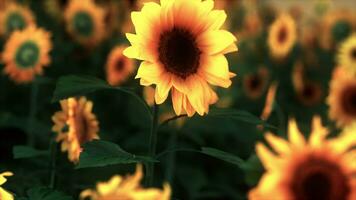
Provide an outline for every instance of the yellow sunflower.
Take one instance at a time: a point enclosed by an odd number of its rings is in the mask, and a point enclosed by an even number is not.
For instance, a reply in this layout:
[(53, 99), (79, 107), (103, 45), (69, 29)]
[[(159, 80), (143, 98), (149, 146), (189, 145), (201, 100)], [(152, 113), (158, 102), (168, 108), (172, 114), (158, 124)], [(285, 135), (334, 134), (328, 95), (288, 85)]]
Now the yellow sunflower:
[(118, 85), (125, 81), (133, 72), (134, 70), (134, 64), (132, 60), (124, 56), (122, 53), (125, 48), (126, 47), (120, 46), (115, 48), (110, 52), (110, 53), (107, 60), (106, 67), (106, 77), (109, 84), (114, 85)]
[(32, 25), (21, 31), (17, 31), (13, 32), (7, 41), (4, 47), (4, 51), (2, 55), (2, 60), (5, 64), (4, 73), (9, 75), (15, 82), (20, 83), (24, 83), (32, 81), (35, 77), (35, 75), (39, 75), (43, 73), (43, 68), (50, 64), (50, 57), (49, 53), (52, 47), (52, 44), (50, 39), (51, 35), (50, 33), (40, 28), (38, 28)]
[(9, 3), (7, 4), (6, 4), (4, 9), (0, 13), (0, 35), (10, 35), (13, 31), (25, 29), (27, 27), (35, 24), (35, 20), (33, 15), (30, 9), (27, 8), (14, 3)]
[(79, 161), (79, 157), (82, 150), (81, 146), (85, 143), (94, 139), (98, 139), (99, 123), (96, 118), (96, 116), (92, 113), (93, 103), (84, 97), (78, 98), (69, 98), (60, 102), (62, 110), (57, 112), (53, 115), (52, 120), (54, 123), (52, 130), (57, 133), (57, 141), (61, 142), (61, 148), (63, 152), (68, 151), (68, 156), (69, 160), (75, 163)]
[(245, 92), (246, 95), (251, 99), (257, 99), (262, 96), (262, 95), (265, 91), (268, 85), (269, 79), (269, 73), (266, 67), (260, 67), (257, 72), (245, 75), (243, 78), (243, 88)]
[(347, 72), (341, 67), (336, 68), (332, 79), (330, 83), (330, 88), (329, 95), (327, 98), (327, 102), (329, 106), (329, 115), (330, 119), (335, 120), (338, 126), (340, 127), (348, 125), (356, 121), (356, 79)]
[(338, 65), (343, 67), (346, 69), (345, 70), (354, 75), (356, 75), (356, 33), (355, 33), (352, 35), (343, 42), (340, 46), (337, 58)]
[(84, 45), (91, 45), (89, 46), (95, 45), (101, 41), (105, 36), (105, 11), (101, 8), (95, 4), (94, 0), (71, 0), (65, 10), (64, 15), (66, 21), (67, 27), (68, 32), (80, 43)]
[[(1, 187), (0, 188), (0, 200), (13, 200), (14, 198), (12, 194), (5, 190)], [(4, 184), (7, 180), (5, 177), (8, 176), (13, 176), (13, 173), (11, 172), (5, 172), (0, 174), (0, 186)]]
[(278, 59), (284, 58), (290, 52), (294, 45), (296, 41), (297, 35), (296, 25), (294, 20), (290, 15), (286, 14), (281, 14), (281, 15), (277, 17), (275, 21), (272, 24), (269, 29), (268, 38), (268, 45), (272, 56)]
[(162, 190), (154, 188), (149, 188), (145, 189), (140, 186), (141, 179), (143, 178), (142, 165), (137, 165), (136, 173), (134, 175), (125, 177), (119, 176), (117, 175), (113, 177), (107, 182), (101, 182), (97, 184), (96, 191), (88, 189), (83, 191), (80, 195), (81, 199), (89, 198), (92, 200), (144, 200), (170, 200), (171, 191), (170, 186), (167, 184), (164, 185), (164, 189)]
[(211, 88), (209, 84), (228, 88), (231, 84), (230, 78), (236, 74), (229, 72), (228, 62), (224, 54), (238, 50), (235, 44), (236, 39), (230, 32), (220, 29), (226, 18), (225, 12), (221, 10), (212, 10), (215, 3), (211, 0), (202, 1), (200, 0), (177, 0), (173, 1), (167, 0), (161, 0), (160, 5), (156, 3), (146, 3), (140, 12), (132, 12), (131, 17), (136, 30), (136, 34), (127, 33), (126, 35), (132, 46), (125, 49), (124, 54), (128, 57), (143, 60), (138, 70), (136, 78), (140, 78), (141, 85), (147, 86), (152, 84), (156, 85), (155, 100), (157, 104), (162, 104), (167, 98), (170, 91), (171, 92), (173, 107), (177, 116), (184, 112), (191, 116), (196, 112), (201, 115), (208, 113), (209, 105), (215, 103), (218, 98), (216, 94)]
[(328, 131), (321, 123), (320, 117), (315, 117), (313, 121), (313, 129), (308, 141), (303, 136), (298, 129), (296, 121), (292, 120), (289, 122), (288, 141), (269, 133), (265, 135), (267, 141), (273, 149), (273, 152), (264, 145), (259, 142), (256, 146), (256, 152), (266, 170), (257, 187), (250, 191), (249, 196), (249, 200), (348, 200), (352, 200), (356, 199), (356, 177), (354, 176), (356, 172), (356, 152), (354, 148), (356, 147), (356, 135), (354, 130), (345, 130), (338, 138), (326, 139)]

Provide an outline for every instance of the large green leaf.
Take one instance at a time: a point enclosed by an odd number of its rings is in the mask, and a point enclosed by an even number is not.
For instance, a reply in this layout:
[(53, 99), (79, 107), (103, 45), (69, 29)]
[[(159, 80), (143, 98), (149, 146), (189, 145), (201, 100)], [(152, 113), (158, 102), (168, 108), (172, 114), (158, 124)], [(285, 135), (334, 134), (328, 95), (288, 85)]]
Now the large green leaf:
[(202, 147), (202, 153), (213, 157), (238, 166), (238, 167), (243, 168), (245, 164), (245, 161), (237, 156), (233, 155), (233, 154), (222, 151), (214, 148), (206, 147)]
[(254, 154), (255, 155), (251, 155), (249, 159), (246, 162), (243, 168), (243, 169), (245, 173), (245, 180), (248, 185), (252, 187), (253, 186), (257, 185), (258, 182), (264, 171), (264, 169), (258, 157)]
[(13, 153), (14, 159), (27, 158), (29, 158), (41, 156), (48, 156), (49, 154), (49, 152), (45, 150), (37, 150), (31, 147), (27, 146), (22, 146), (18, 145), (20, 146), (14, 146), (13, 149)]
[(277, 128), (269, 124), (252, 114), (246, 111), (233, 109), (226, 109), (214, 108), (212, 109), (211, 109), (208, 115), (208, 117), (231, 118), (229, 119), (231, 119), (240, 121), (257, 125), (262, 125), (271, 128), (277, 129)]
[(21, 200), (61, 200), (73, 200), (73, 198), (61, 192), (53, 190), (49, 188), (43, 187), (34, 187), (36, 188), (29, 189), (27, 192), (28, 198), (21, 198)]
[(128, 88), (118, 87), (113, 87), (108, 84), (103, 80), (93, 77), (89, 76), (85, 76), (67, 75), (69, 76), (64, 76), (60, 78), (57, 82), (55, 90), (53, 96), (52, 101), (55, 102), (69, 97), (85, 95), (86, 94), (100, 90), (116, 90), (130, 95), (138, 100), (147, 110), (151, 114), (150, 108), (141, 97), (140, 97), (133, 91)]
[(107, 141), (99, 140), (95, 140), (88, 143), (84, 144), (83, 151), (80, 155), (80, 160), (77, 168), (100, 167), (117, 164), (143, 163), (146, 162), (155, 162), (155, 160), (149, 157), (139, 156), (129, 153), (125, 151), (119, 146), (113, 143)]

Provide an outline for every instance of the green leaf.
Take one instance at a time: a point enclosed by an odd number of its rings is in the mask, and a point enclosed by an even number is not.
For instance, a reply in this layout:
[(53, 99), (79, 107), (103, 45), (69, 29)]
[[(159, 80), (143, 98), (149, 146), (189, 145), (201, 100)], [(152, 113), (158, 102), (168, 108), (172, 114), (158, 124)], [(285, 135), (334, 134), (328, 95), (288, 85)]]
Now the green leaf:
[(202, 153), (213, 157), (238, 166), (238, 167), (243, 168), (245, 164), (245, 161), (242, 159), (234, 155), (214, 148), (204, 147), (202, 147)]
[(143, 163), (146, 162), (155, 162), (157, 161), (149, 157), (139, 156), (129, 153), (125, 151), (119, 146), (113, 143), (107, 141), (99, 140), (95, 140), (88, 143), (84, 144), (83, 151), (80, 155), (79, 165), (78, 163), (77, 169), (83, 168), (94, 167), (100, 167), (117, 164)]
[(28, 199), (29, 200), (73, 200), (73, 198), (61, 192), (53, 190), (49, 188), (43, 187), (35, 187), (37, 188), (33, 188), (27, 191)]
[(135, 98), (145, 107), (149, 114), (151, 114), (150, 108), (142, 98), (138, 96), (135, 92), (127, 88), (119, 87), (114, 87), (109, 85), (103, 80), (94, 77), (88, 76), (83, 76), (69, 75), (58, 78), (60, 79), (57, 82), (55, 90), (53, 95), (52, 102), (54, 102), (71, 97), (76, 96), (81, 96), (95, 91), (108, 89), (115, 90), (128, 94)]
[(14, 159), (26, 158), (30, 158), (40, 156), (48, 156), (49, 154), (49, 152), (45, 150), (37, 150), (31, 147), (27, 146), (14, 146), (13, 149), (13, 153)]
[(258, 157), (254, 154), (255, 155), (251, 155), (249, 159), (246, 162), (243, 168), (243, 169), (245, 173), (245, 180), (248, 185), (252, 187), (253, 186), (257, 185), (258, 182), (264, 171), (264, 169)]
[(211, 109), (208, 115), (208, 117), (216, 117), (231, 118), (231, 119), (240, 121), (257, 125), (263, 125), (267, 127), (277, 129), (275, 126), (268, 124), (264, 121), (252, 114), (246, 111), (240, 110), (230, 109), (226, 109), (215, 108)]

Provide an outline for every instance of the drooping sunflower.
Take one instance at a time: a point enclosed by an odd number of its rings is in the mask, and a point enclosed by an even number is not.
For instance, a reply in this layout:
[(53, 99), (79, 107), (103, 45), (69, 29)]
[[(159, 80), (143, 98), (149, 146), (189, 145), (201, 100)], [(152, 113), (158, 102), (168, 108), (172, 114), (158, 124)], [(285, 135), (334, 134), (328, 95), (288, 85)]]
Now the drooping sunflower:
[(330, 88), (329, 95), (327, 98), (327, 102), (329, 106), (329, 115), (330, 119), (335, 120), (338, 126), (341, 127), (348, 125), (356, 121), (356, 79), (347, 72), (341, 67), (337, 67), (334, 72), (333, 77), (330, 83)]
[(35, 21), (34, 16), (30, 9), (27, 8), (14, 3), (7, 3), (5, 6), (4, 11), (3, 9), (0, 13), (0, 35), (6, 35), (6, 36), (10, 35), (13, 31), (17, 30), (21, 30), (31, 25), (35, 25)]
[(133, 72), (134, 70), (134, 64), (132, 60), (124, 56), (122, 53), (125, 48), (126, 47), (120, 46), (115, 48), (110, 52), (110, 53), (107, 59), (106, 68), (106, 77), (109, 84), (114, 85), (118, 85), (125, 81)]
[(288, 200), (351, 200), (356, 199), (356, 181), (355, 177), (356, 169), (356, 151), (353, 149), (356, 145), (356, 136), (353, 130), (345, 130), (338, 138), (326, 139), (329, 131), (321, 125), (321, 120), (318, 116), (313, 119), (313, 130), (307, 142), (298, 129), (296, 121), (292, 120), (289, 122), (288, 141), (269, 133), (265, 135), (267, 141), (273, 149), (274, 154), (264, 145), (259, 142), (256, 146), (256, 152), (266, 170), (259, 182), (258, 186), (250, 191), (249, 196), (250, 200)]
[(272, 56), (278, 59), (285, 58), (291, 50), (296, 42), (297, 34), (296, 24), (293, 18), (288, 14), (283, 13), (279, 15), (271, 25), (269, 29), (268, 38), (268, 45)]
[(251, 99), (257, 99), (262, 96), (268, 86), (269, 80), (269, 73), (266, 67), (260, 67), (255, 73), (247, 74), (243, 77), (243, 88), (245, 92), (246, 95)]
[(340, 46), (337, 58), (338, 65), (345, 68), (346, 71), (354, 75), (356, 75), (356, 34), (353, 34), (343, 42)]
[(99, 123), (96, 118), (96, 116), (92, 113), (93, 103), (84, 97), (78, 98), (69, 98), (65, 100), (60, 101), (60, 103), (62, 110), (57, 112), (53, 115), (52, 120), (54, 124), (52, 131), (58, 133), (56, 140), (61, 143), (61, 148), (63, 152), (68, 151), (68, 156), (69, 160), (75, 163), (79, 161), (79, 157), (82, 150), (81, 145), (89, 141), (99, 138), (98, 134), (99, 128)]
[(15, 82), (20, 83), (26, 83), (32, 81), (35, 77), (35, 75), (39, 75), (43, 73), (43, 68), (49, 65), (51, 60), (49, 53), (52, 47), (52, 44), (50, 39), (51, 35), (50, 33), (40, 28), (39, 28), (32, 25), (21, 31), (16, 31), (10, 36), (5, 45), (4, 50), (2, 56), (2, 60), (5, 64), (4, 73), (9, 75)]
[[(1, 187), (0, 188), (0, 199), (3, 200), (12, 200), (14, 199), (13, 195)], [(13, 173), (11, 172), (5, 172), (0, 174), (0, 186), (4, 184), (7, 180), (5, 177), (9, 176), (13, 176)]]
[(167, 98), (170, 91), (171, 92), (173, 107), (177, 116), (184, 112), (191, 116), (196, 112), (202, 116), (209, 111), (209, 105), (215, 103), (218, 98), (215, 92), (211, 88), (209, 84), (228, 88), (231, 84), (230, 78), (236, 74), (229, 72), (228, 62), (224, 54), (238, 50), (235, 44), (236, 39), (232, 34), (227, 31), (220, 29), (226, 18), (225, 12), (221, 10), (212, 10), (215, 3), (211, 0), (202, 1), (200, 0), (193, 0), (189, 1), (181, 0), (172, 1), (168, 0), (161, 0), (160, 5), (156, 3), (146, 3), (140, 12), (132, 12), (131, 17), (136, 30), (136, 34), (127, 33), (126, 35), (132, 46), (125, 49), (124, 54), (128, 57), (143, 60), (138, 70), (136, 78), (141, 78), (140, 83), (145, 86), (152, 85), (156, 85), (155, 100), (157, 104), (162, 104)]
[(101, 182), (97, 184), (96, 191), (91, 189), (85, 190), (79, 195), (81, 199), (89, 198), (92, 200), (118, 200), (122, 199), (139, 200), (145, 199), (146, 200), (170, 200), (171, 190), (169, 184), (165, 184), (163, 190), (155, 188), (149, 188), (145, 189), (140, 186), (141, 179), (143, 178), (142, 165), (138, 164), (135, 175), (124, 177), (117, 175), (113, 177), (107, 182)]
[(105, 36), (105, 11), (101, 8), (95, 4), (94, 0), (71, 0), (65, 10), (64, 15), (67, 27), (68, 32), (80, 43), (84, 45), (88, 45), (90, 46), (95, 45), (101, 41)]

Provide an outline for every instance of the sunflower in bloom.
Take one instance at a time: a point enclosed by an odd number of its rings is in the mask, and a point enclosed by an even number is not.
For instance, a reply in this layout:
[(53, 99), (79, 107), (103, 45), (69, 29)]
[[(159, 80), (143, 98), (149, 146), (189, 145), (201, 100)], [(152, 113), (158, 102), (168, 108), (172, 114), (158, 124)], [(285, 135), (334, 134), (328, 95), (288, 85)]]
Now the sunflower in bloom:
[(353, 130), (345, 130), (338, 138), (326, 139), (329, 131), (322, 126), (320, 117), (314, 117), (312, 131), (308, 141), (305, 139), (298, 129), (295, 119), (289, 122), (288, 141), (269, 133), (265, 135), (267, 141), (273, 149), (274, 153), (261, 143), (256, 144), (256, 152), (266, 170), (257, 187), (253, 189), (249, 192), (249, 200), (271, 200), (271, 196), (275, 200), (352, 200), (356, 199), (356, 177), (354, 176), (356, 172), (356, 151), (352, 148), (356, 147), (356, 136)]
[(338, 52), (337, 61), (339, 65), (340, 66), (344, 67), (346, 71), (350, 72), (351, 74), (356, 75), (356, 33), (355, 33), (344, 41), (341, 45)]
[(35, 20), (31, 10), (25, 7), (18, 5), (14, 3), (8, 3), (10, 4), (6, 4), (4, 10), (1, 10), (0, 15), (0, 35), (10, 35), (13, 31), (25, 29), (27, 27), (35, 24)]
[(51, 35), (50, 33), (40, 28), (31, 25), (25, 29), (21, 31), (16, 31), (11, 34), (4, 47), (4, 50), (2, 56), (2, 60), (5, 64), (4, 73), (9, 75), (15, 82), (20, 83), (26, 83), (32, 81), (36, 75), (41, 75), (43, 72), (43, 68), (49, 65), (51, 60), (49, 53), (52, 47), (52, 44), (50, 39)]
[(268, 41), (268, 45), (271, 52), (270, 52), (272, 56), (278, 59), (284, 58), (290, 52), (294, 45), (296, 41), (297, 35), (296, 25), (294, 20), (290, 15), (286, 14), (281, 14), (281, 15), (276, 18), (276, 19), (272, 24), (269, 29)]
[(141, 78), (140, 83), (145, 86), (152, 85), (156, 85), (155, 100), (156, 104), (162, 104), (167, 98), (170, 91), (171, 92), (173, 107), (176, 114), (179, 115), (185, 111), (190, 117), (196, 112), (201, 115), (208, 113), (209, 105), (215, 103), (218, 98), (215, 92), (211, 89), (210, 84), (228, 88), (231, 84), (230, 78), (236, 74), (229, 72), (228, 62), (224, 54), (238, 50), (235, 44), (236, 39), (230, 32), (220, 29), (226, 18), (225, 12), (221, 10), (212, 10), (215, 3), (211, 0), (202, 1), (200, 0), (193, 0), (189, 1), (183, 0), (161, 0), (160, 5), (156, 3), (146, 3), (140, 12), (132, 12), (131, 17), (137, 34), (125, 34), (132, 45), (123, 52), (128, 57), (143, 60), (138, 70), (136, 78)]
[(246, 94), (250, 99), (255, 99), (253, 100), (260, 98), (265, 91), (268, 85), (269, 81), (269, 73), (266, 67), (260, 67), (257, 71), (257, 72), (245, 75), (243, 78), (243, 88)]
[(125, 47), (120, 46), (115, 48), (110, 52), (110, 53), (107, 60), (106, 69), (106, 77), (109, 84), (114, 85), (118, 85), (125, 81), (133, 72), (135, 68), (134, 69), (134, 64), (132, 60), (124, 56), (122, 53), (125, 48)]
[(68, 156), (69, 160), (75, 163), (79, 162), (79, 157), (82, 150), (81, 145), (89, 141), (99, 138), (98, 134), (99, 128), (98, 122), (95, 115), (92, 113), (93, 103), (84, 97), (78, 98), (69, 98), (65, 100), (60, 101), (60, 103), (62, 110), (55, 113), (51, 120), (55, 123), (52, 130), (58, 134), (56, 140), (61, 143), (61, 148), (63, 152), (68, 151)]
[(94, 0), (71, 0), (68, 4), (65, 10), (64, 15), (66, 21), (67, 27), (68, 32), (80, 43), (84, 45), (94, 45), (100, 42), (104, 38), (105, 34), (105, 11), (101, 8), (95, 4)]
[(334, 72), (333, 77), (330, 83), (330, 88), (329, 95), (327, 98), (327, 102), (330, 108), (329, 111), (329, 116), (333, 121), (334, 119), (339, 127), (348, 125), (356, 121), (356, 79), (347, 72), (341, 67), (337, 67)]
[(154, 188), (149, 188), (145, 189), (140, 186), (140, 182), (143, 177), (142, 165), (137, 165), (136, 173), (134, 175), (125, 177), (119, 176), (117, 175), (113, 177), (107, 182), (101, 182), (97, 184), (96, 190), (85, 190), (80, 194), (80, 198), (84, 199), (88, 198), (92, 200), (114, 200), (119, 199), (126, 200), (143, 200), (141, 199), (150, 200), (170, 200), (171, 191), (170, 186), (167, 184), (164, 185), (164, 189), (162, 190)]
[[(13, 200), (14, 198), (12, 194), (5, 190), (1, 187), (0, 188), (0, 200)], [(8, 176), (13, 176), (13, 173), (11, 172), (5, 172), (0, 174), (0, 186), (4, 184), (7, 180), (5, 177)]]

